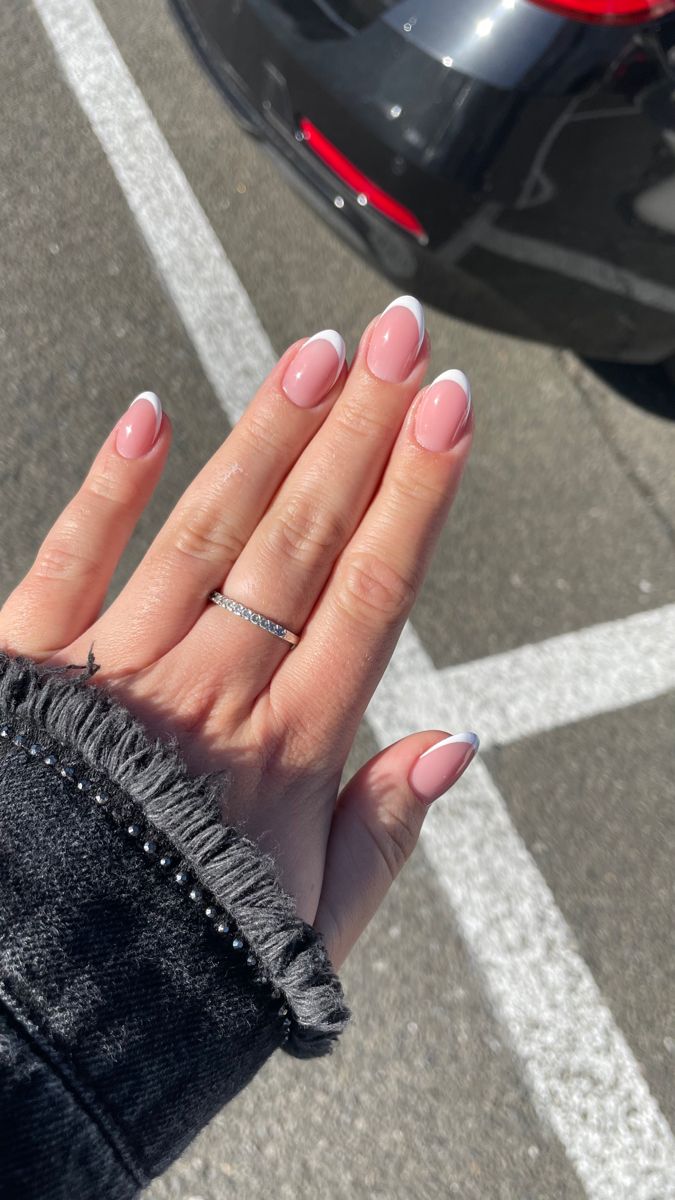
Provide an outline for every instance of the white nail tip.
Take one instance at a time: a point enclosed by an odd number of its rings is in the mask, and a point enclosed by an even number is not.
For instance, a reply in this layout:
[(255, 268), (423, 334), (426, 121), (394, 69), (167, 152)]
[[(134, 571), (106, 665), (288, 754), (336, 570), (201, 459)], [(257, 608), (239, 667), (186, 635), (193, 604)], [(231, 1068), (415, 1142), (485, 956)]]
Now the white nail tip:
[(460, 386), (464, 392), (467, 400), (467, 412), (472, 404), (470, 383), (465, 373), (460, 370), (450, 369), (438, 375), (429, 386), (432, 386), (437, 383), (444, 381), (454, 382)]
[(419, 301), (414, 297), (409, 295), (405, 295), (395, 299), (382, 312), (385, 313), (397, 306), (401, 306), (407, 308), (414, 316), (418, 326), (418, 351), (422, 343), (425, 331), (425, 321), (423, 308)]
[(338, 332), (332, 329), (325, 329), (311, 336), (303, 345), (302, 349), (309, 344), (318, 340), (324, 340), (329, 342), (336, 352), (338, 360), (338, 365), (335, 373), (334, 382), (337, 378), (341, 370), (345, 360), (346, 354), (346, 349), (344, 340)]
[(138, 401), (144, 399), (151, 403), (155, 412), (155, 418), (156, 422), (155, 429), (155, 437), (157, 436), (162, 418), (162, 407), (160, 399), (154, 392), (149, 391), (145, 391), (136, 396), (132, 402), (132, 406)]
[(480, 745), (480, 740), (477, 734), (473, 732), (464, 732), (459, 734), (451, 735), (444, 739), (436, 743), (422, 754), (419, 758), (423, 758), (446, 745), (463, 743), (472, 746), (476, 752)]

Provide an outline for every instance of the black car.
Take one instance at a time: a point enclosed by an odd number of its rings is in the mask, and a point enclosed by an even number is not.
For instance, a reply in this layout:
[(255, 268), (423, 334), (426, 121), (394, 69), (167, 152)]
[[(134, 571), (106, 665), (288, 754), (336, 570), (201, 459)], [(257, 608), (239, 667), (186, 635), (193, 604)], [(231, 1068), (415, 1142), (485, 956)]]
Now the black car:
[(460, 316), (509, 332), (561, 344), (592, 357), (649, 363), (675, 356), (675, 0), (558, 0), (553, 4), (519, 0), (182, 0), (172, 0), (189, 34), (244, 128), (261, 139), (334, 227), (403, 289)]

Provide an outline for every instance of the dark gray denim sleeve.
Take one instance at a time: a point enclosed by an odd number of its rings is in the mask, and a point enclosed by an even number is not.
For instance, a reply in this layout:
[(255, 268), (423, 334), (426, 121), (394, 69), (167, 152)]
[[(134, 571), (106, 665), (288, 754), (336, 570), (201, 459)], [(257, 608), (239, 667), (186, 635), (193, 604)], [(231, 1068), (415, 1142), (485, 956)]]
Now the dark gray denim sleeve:
[(303, 1058), (329, 1052), (348, 1018), (342, 992), (319, 935), (297, 916), (291, 898), (280, 888), (272, 861), (223, 819), (230, 782), (227, 772), (190, 777), (173, 740), (151, 739), (139, 722), (103, 688), (87, 680), (98, 669), (90, 653), (87, 668), (49, 668), (0, 652), (0, 1197), (7, 1200), (127, 1200), (170, 1164), (209, 1119), (250, 1080), (276, 1047)]

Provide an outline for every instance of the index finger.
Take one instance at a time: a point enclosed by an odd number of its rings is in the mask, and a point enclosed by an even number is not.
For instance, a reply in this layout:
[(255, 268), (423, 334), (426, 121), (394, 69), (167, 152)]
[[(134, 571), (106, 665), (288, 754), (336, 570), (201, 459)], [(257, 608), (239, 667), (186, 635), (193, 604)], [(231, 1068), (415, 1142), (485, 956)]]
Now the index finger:
[(337, 331), (324, 330), (310, 338), (293, 344), (278, 362), (228, 436), (183, 493), (127, 584), (83, 641), (67, 649), (70, 655), (84, 654), (94, 634), (99, 655), (115, 662), (117, 671), (142, 668), (167, 653), (185, 637), (208, 606), (207, 597), (230, 570), (281, 483), (325, 419), (345, 382), (344, 343)]

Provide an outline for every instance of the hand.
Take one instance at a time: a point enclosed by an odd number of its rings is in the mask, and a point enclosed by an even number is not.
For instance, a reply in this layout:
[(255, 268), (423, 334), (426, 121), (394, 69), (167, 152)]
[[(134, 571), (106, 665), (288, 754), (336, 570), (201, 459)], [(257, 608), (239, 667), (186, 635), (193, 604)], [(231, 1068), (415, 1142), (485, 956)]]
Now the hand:
[[(329, 956), (338, 968), (378, 906), (416, 842), (428, 802), (454, 782), (476, 751), (475, 735), (449, 736), (437, 730), (411, 734), (372, 758), (338, 794), (341, 775), (355, 733), (412, 607), (469, 452), (474, 421), (467, 386), (459, 372), (421, 391), (430, 346), (418, 302), (403, 297), (368, 326), (348, 372), (338, 334), (297, 342), (286, 351), (228, 437), (183, 494), (127, 585), (101, 616), (101, 609), (117, 562), (162, 472), (172, 437), (171, 422), (151, 392), (138, 397), (108, 436), (80, 489), (53, 525), (26, 576), (11, 593), (0, 613), (0, 644), (7, 652), (54, 664), (83, 663), (92, 644), (100, 670), (87, 685), (104, 685), (156, 735), (174, 733), (190, 770), (201, 773), (229, 766), (235, 782), (222, 814), (275, 856), (282, 885), (295, 897), (299, 914), (323, 934)], [(207, 601), (215, 588), (300, 634), (296, 648)]]

